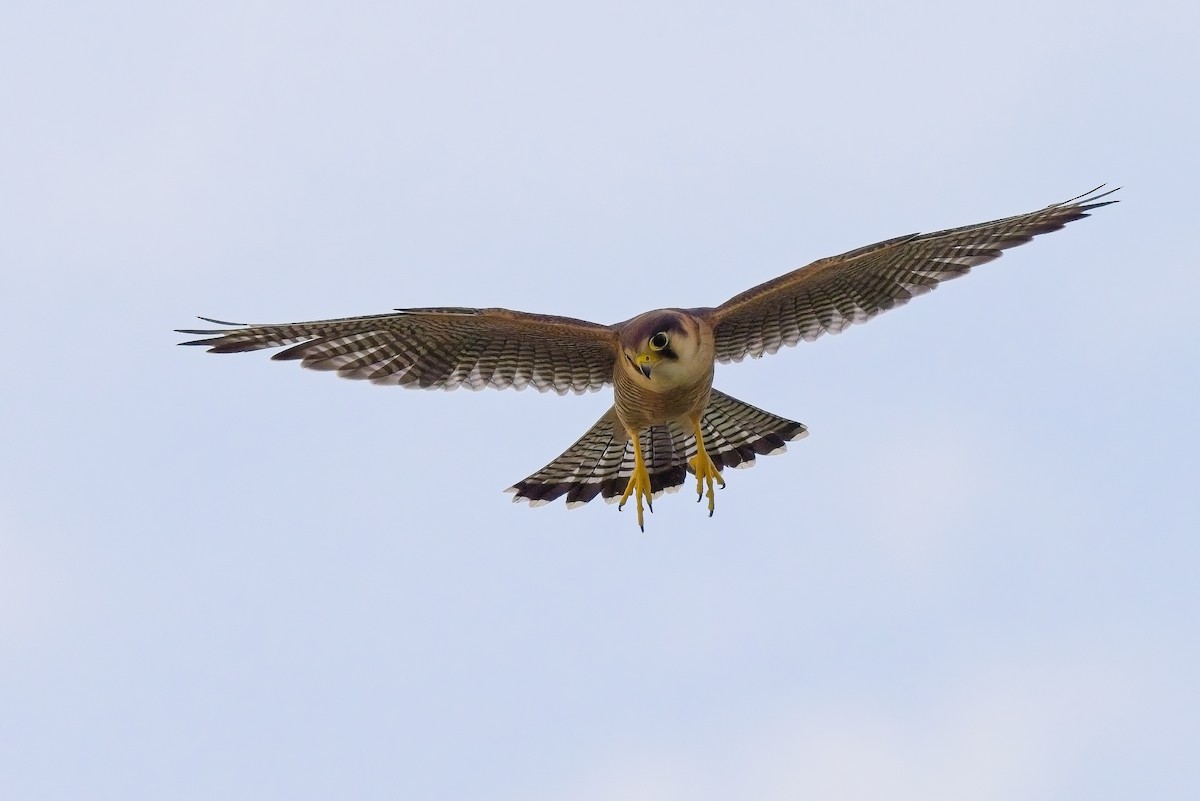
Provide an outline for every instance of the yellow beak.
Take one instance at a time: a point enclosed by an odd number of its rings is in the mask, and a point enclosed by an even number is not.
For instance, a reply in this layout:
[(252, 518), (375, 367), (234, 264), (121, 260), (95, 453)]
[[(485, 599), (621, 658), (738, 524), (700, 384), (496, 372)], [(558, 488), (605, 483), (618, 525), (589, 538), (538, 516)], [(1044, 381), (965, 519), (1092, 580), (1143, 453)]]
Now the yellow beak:
[(657, 353), (646, 351), (639, 354), (636, 360), (636, 365), (643, 375), (650, 378), (653, 366), (657, 364), (661, 358)]

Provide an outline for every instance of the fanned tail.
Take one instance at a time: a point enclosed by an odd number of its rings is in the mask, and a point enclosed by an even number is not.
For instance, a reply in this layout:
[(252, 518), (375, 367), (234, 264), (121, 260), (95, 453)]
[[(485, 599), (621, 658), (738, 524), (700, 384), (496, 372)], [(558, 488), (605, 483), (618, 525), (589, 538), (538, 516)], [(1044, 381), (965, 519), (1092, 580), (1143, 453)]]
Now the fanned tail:
[[(614, 502), (621, 496), (634, 469), (635, 458), (632, 444), (616, 415), (615, 408), (611, 408), (581, 438), (550, 464), (506, 490), (514, 495), (513, 501), (526, 501), (532, 506), (539, 506), (565, 496), (568, 509), (584, 504), (599, 496), (608, 502)], [(756, 456), (784, 452), (787, 441), (803, 438), (808, 432), (804, 425), (764, 411), (713, 389), (708, 406), (702, 417), (701, 425), (708, 453), (717, 468), (753, 466)], [(664, 493), (677, 491), (691, 470), (687, 462), (698, 452), (690, 426), (670, 423), (649, 428), (641, 432), (639, 439), (654, 498)]]
[[(611, 502), (619, 498), (633, 472), (635, 460), (632, 444), (618, 418), (614, 408), (610, 408), (588, 432), (550, 464), (506, 490), (514, 495), (514, 501), (526, 501), (537, 507), (565, 495), (568, 508), (584, 504), (599, 496)], [(682, 485), (686, 470), (686, 458), (695, 453), (694, 441), (683, 427), (674, 424), (651, 427), (640, 434), (643, 458), (651, 480), (653, 498)]]
[(718, 470), (728, 467), (747, 468), (753, 466), (757, 455), (774, 455), (786, 451), (786, 442), (807, 437), (807, 427), (802, 424), (765, 411), (713, 389), (711, 393), (710, 401), (701, 421), (707, 451)]

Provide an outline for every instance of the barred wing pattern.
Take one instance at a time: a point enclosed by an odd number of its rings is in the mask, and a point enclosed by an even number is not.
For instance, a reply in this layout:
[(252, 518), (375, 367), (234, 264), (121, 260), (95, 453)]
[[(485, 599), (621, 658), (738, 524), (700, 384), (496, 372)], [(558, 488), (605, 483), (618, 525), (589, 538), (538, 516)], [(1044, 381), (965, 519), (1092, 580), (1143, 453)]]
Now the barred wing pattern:
[[(337, 372), (341, 376), (377, 383), (434, 389), (531, 387), (560, 394), (595, 391), (612, 382), (617, 338), (611, 327), (569, 318), (516, 312), (504, 309), (432, 308), (399, 310), (390, 314), (276, 325), (255, 325), (221, 329), (179, 331), (205, 337), (181, 344), (209, 347), (210, 352), (227, 353), (291, 346), (272, 357), (277, 360), (299, 360), (304, 367)], [(200, 318), (221, 325), (237, 325), (204, 318)]]
[[(600, 496), (610, 503), (620, 498), (634, 469), (635, 458), (632, 446), (612, 408), (590, 430), (553, 462), (507, 490), (514, 495), (513, 502), (526, 501), (538, 507), (565, 495), (568, 508), (574, 508)], [(787, 442), (805, 437), (808, 429), (804, 425), (764, 411), (713, 389), (701, 422), (707, 451), (717, 468), (752, 466), (757, 456), (783, 453)], [(697, 452), (695, 438), (689, 429), (676, 423), (646, 428), (640, 435), (640, 444), (647, 471), (650, 477), (652, 498), (678, 490), (690, 469), (686, 464)]]
[(717, 361), (740, 362), (747, 356), (758, 357), (804, 341), (811, 341), (826, 333), (839, 333), (850, 324), (865, 322), (878, 314), (934, 289), (941, 282), (967, 274), (970, 268), (999, 258), (1004, 250), (1026, 243), (1036, 236), (1063, 228), (1067, 223), (1090, 215), (1086, 212), (1118, 201), (1101, 201), (1116, 189), (1102, 192), (1100, 187), (1079, 197), (1026, 214), (938, 232), (898, 237), (816, 262), (741, 293), (715, 309), (695, 310), (708, 319), (714, 330)]

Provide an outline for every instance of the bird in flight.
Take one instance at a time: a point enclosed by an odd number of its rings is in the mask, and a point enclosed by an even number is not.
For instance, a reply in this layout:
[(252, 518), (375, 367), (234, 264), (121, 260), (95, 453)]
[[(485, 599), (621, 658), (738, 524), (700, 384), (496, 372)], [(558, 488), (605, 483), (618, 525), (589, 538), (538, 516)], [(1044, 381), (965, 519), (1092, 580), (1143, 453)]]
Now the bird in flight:
[(614, 387), (614, 404), (579, 440), (549, 464), (511, 487), (514, 499), (538, 506), (564, 496), (568, 507), (584, 504), (598, 496), (623, 508), (632, 498), (639, 526), (644, 532), (644, 512), (660, 494), (680, 489), (690, 473), (711, 517), (715, 506), (714, 487), (725, 487), (722, 468), (751, 466), (757, 456), (781, 453), (788, 442), (807, 435), (805, 425), (767, 412), (712, 388), (715, 364), (754, 358), (866, 321), (1002, 255), (1004, 251), (1084, 217), (1094, 209), (1117, 202), (1101, 187), (1078, 197), (1025, 214), (931, 233), (901, 236), (817, 261), (748, 290), (713, 308), (655, 309), (614, 325), (496, 308), (412, 308), (376, 315), (274, 325), (246, 325), (199, 318), (227, 328), (178, 331), (203, 337), (180, 344), (207, 346), (211, 352), (228, 353), (283, 347), (272, 359), (300, 361), (302, 366), (381, 384), (430, 389), (531, 387), (566, 395)]

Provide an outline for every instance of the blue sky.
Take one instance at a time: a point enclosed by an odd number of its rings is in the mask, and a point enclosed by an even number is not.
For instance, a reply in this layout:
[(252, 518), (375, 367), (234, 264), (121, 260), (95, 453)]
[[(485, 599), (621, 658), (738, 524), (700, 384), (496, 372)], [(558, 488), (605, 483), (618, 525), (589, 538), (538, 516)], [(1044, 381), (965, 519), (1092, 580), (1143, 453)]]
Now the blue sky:
[[(1199, 132), (1195, 4), (1099, 2), (975, 5), (564, 3), (8, 3), (0, 14), (0, 257), (9, 352), (0, 399), (0, 796), (25, 799), (797, 799), (1177, 799), (1199, 794), (1198, 467), (1195, 191)], [(712, 520), (684, 493), (662, 499), (640, 534), (628, 509), (514, 506), (502, 490), (562, 452), (612, 403), (607, 393), (563, 398), (527, 392), (412, 392), (343, 381), (252, 355), (218, 357), (174, 346), (196, 314), (267, 323), (382, 312), (401, 305), (501, 306), (613, 322), (657, 306), (708, 306), (811, 260), (892, 236), (987, 220), (1063, 200), (1107, 180), (1123, 200), (862, 327), (716, 373), (719, 389), (809, 426), (811, 436), (748, 471), (730, 471)]]

